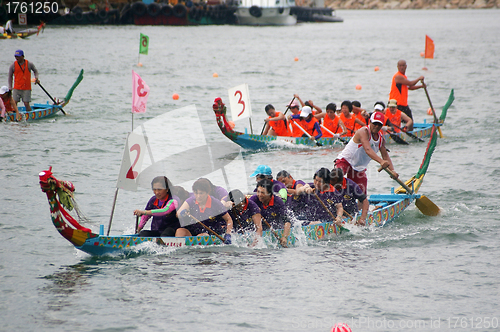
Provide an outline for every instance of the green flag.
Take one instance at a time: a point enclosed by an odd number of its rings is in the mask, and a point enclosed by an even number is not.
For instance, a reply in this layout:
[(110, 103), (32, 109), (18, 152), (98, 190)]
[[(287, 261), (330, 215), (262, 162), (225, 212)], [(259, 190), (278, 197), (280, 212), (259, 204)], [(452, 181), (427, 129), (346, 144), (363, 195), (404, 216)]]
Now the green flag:
[(140, 46), (139, 53), (147, 55), (148, 53), (149, 42), (149, 38), (147, 35), (143, 35), (141, 32), (140, 37)]

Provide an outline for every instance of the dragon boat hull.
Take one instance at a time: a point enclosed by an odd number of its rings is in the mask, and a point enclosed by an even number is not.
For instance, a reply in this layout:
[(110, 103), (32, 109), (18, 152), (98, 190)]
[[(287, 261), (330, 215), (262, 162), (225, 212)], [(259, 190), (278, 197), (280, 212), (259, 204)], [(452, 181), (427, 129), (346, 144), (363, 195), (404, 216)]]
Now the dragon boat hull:
[[(135, 250), (141, 251), (140, 245), (149, 242), (164, 246), (177, 248), (188, 247), (222, 245), (221, 241), (216, 236), (162, 237), (139, 237), (135, 235), (104, 236), (102, 227), (100, 234), (93, 233), (90, 229), (81, 226), (65, 211), (58, 196), (63, 191), (74, 191), (73, 185), (67, 181), (60, 181), (53, 177), (51, 170), (40, 172), (40, 182), (42, 189), (47, 195), (50, 207), (52, 222), (61, 235), (74, 245), (78, 249), (91, 255), (101, 255), (117, 253), (124, 253)], [(379, 227), (391, 222), (402, 214), (415, 198), (421, 195), (394, 194), (386, 195), (371, 195), (370, 200), (371, 204), (377, 205), (377, 209), (369, 213), (366, 219), (366, 225)], [(346, 229), (338, 226), (332, 222), (328, 221), (318, 224), (292, 227), (292, 231), (288, 239), (288, 246), (295, 246), (304, 238), (308, 241), (317, 241), (330, 238), (341, 233)], [(263, 238), (267, 245), (276, 247), (278, 244), (276, 239), (269, 230), (263, 232)], [(235, 234), (233, 242), (238, 243), (249, 244), (253, 238)], [(276, 232), (281, 236), (283, 229)], [(348, 223), (348, 219), (344, 219), (344, 223)], [(355, 221), (360, 216), (354, 216)], [(355, 223), (352, 219), (349, 223)]]
[[(62, 105), (55, 105), (47, 103), (48, 104), (42, 104), (36, 103), (32, 105), (32, 111), (27, 112), (25, 107), (23, 106), (18, 107), (19, 112), (26, 121), (38, 120), (51, 117), (55, 115), (59, 111), (62, 109)], [(16, 121), (16, 113), (8, 113), (6, 116), (6, 121)]]
[[(321, 138), (317, 140), (318, 144), (306, 137), (294, 137), (272, 136), (253, 134), (248, 134), (245, 128), (245, 133), (236, 131), (232, 129), (227, 120), (225, 107), (223, 104), (220, 109), (214, 109), (218, 126), (222, 133), (229, 139), (243, 148), (249, 150), (262, 150), (287, 147), (306, 147), (329, 146), (342, 146), (347, 143), (350, 137), (346, 137), (341, 140), (332, 138)], [(454, 92), (452, 89), (448, 101), (442, 109), (439, 119), (439, 123), (414, 123), (414, 130), (408, 133), (421, 139), (430, 137), (433, 125), (439, 127), (443, 125), (449, 107), (452, 103), (454, 99)], [(416, 140), (403, 132), (398, 132), (391, 135), (399, 137), (398, 142), (393, 139), (390, 134), (386, 133), (383, 135), (387, 143), (410, 143)]]

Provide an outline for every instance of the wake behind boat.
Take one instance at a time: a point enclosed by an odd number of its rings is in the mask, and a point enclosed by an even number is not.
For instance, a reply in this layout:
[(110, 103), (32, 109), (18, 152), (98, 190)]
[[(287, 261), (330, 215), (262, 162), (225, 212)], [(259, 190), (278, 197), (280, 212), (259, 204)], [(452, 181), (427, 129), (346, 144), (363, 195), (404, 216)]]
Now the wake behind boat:
[[(75, 188), (71, 182), (59, 180), (54, 176), (51, 168), (39, 174), (41, 190), (46, 193), (50, 207), (52, 221), (58, 232), (78, 249), (92, 255), (102, 255), (110, 253), (122, 253), (132, 250), (141, 251), (140, 245), (149, 242), (172, 247), (181, 247), (222, 245), (222, 241), (217, 236), (157, 237), (139, 237), (135, 234), (110, 236), (108, 227), (108, 235), (104, 235), (104, 228), (102, 224), (98, 234), (80, 224), (69, 212), (75, 207), (73, 195)], [(383, 226), (399, 217), (410, 205), (414, 200), (422, 213), (432, 216), (435, 211), (431, 211), (433, 203), (423, 196), (417, 194), (427, 169), (437, 141), (436, 124), (431, 128), (431, 133), (424, 159), (417, 173), (399, 188), (387, 194), (373, 195), (369, 197), (370, 204), (375, 208), (367, 215), (366, 222), (367, 226)], [(160, 160), (172, 160), (176, 156), (181, 155), (186, 159), (186, 151), (194, 151), (198, 153), (208, 147), (201, 142), (198, 150), (188, 149), (171, 152), (162, 159), (158, 153), (154, 153), (151, 145), (155, 143), (153, 137), (155, 129), (150, 128), (147, 124), (158, 124), (164, 129), (157, 134), (165, 133), (165, 127), (156, 118), (149, 121), (139, 128), (137, 132), (149, 132), (153, 134), (141, 138), (129, 136), (125, 149), (122, 167), (120, 173), (127, 174), (128, 184), (120, 183), (120, 177), (117, 186), (136, 186), (142, 183), (148, 184), (152, 175), (161, 174), (162, 167), (168, 167)], [(332, 221), (326, 221), (313, 225), (301, 226), (300, 221), (293, 227), (290, 235), (287, 239), (287, 246), (292, 246), (311, 241), (326, 239), (339, 234), (349, 224), (353, 224), (361, 217), (357, 215), (351, 220), (343, 218), (344, 227), (340, 227)], [(262, 238), (266, 246), (277, 247), (276, 235), (269, 231), (264, 231)], [(234, 235), (233, 244), (246, 246), (251, 243), (250, 237), (242, 235)], [(230, 169), (227, 161), (217, 166), (212, 165), (211, 170), (221, 171), (228, 177), (224, 169)], [(152, 159), (143, 163), (140, 151), (144, 151)], [(130, 160), (129, 152), (137, 152), (137, 156)], [(171, 117), (167, 115), (162, 118), (172, 123)], [(194, 130), (198, 127), (188, 118)], [(240, 172), (239, 177), (247, 177), (245, 172)], [(279, 236), (283, 235), (283, 230), (276, 230)], [(177, 113), (188, 114), (189, 109)], [(206, 172), (207, 168), (197, 170)], [(186, 175), (185, 168), (181, 174)]]
[[(225, 136), (235, 143), (248, 150), (264, 150), (272, 148), (295, 147), (337, 146), (343, 146), (350, 138), (346, 137), (341, 140), (332, 138), (319, 138), (316, 142), (306, 137), (296, 137), (272, 136), (249, 133), (245, 127), (245, 132), (235, 131), (229, 123), (226, 116), (226, 108), (224, 104), (221, 106), (213, 109), (215, 114), (218, 127)], [(392, 143), (405, 144), (416, 140), (413, 136), (422, 139), (430, 136), (434, 125), (439, 127), (443, 125), (446, 118), (448, 108), (450, 107), (454, 99), (454, 92), (452, 89), (447, 102), (443, 108), (438, 123), (414, 123), (414, 130), (406, 133), (402, 132), (390, 134), (385, 132), (384, 137), (387, 143)]]

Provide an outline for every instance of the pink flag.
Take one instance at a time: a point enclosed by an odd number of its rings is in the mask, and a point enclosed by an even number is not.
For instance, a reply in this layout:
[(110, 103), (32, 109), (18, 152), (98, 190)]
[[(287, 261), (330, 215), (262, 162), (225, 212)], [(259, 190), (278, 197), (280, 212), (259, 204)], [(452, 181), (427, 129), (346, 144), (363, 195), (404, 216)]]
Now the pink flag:
[(146, 113), (146, 108), (147, 100), (150, 90), (149, 86), (143, 81), (139, 75), (132, 70), (133, 81), (132, 102), (132, 113)]

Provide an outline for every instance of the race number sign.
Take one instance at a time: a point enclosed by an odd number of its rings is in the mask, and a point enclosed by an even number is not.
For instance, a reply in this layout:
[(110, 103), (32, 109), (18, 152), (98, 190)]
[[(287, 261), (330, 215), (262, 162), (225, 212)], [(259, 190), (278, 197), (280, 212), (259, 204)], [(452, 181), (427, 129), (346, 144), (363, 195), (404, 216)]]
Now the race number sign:
[(234, 121), (251, 117), (251, 108), (248, 84), (243, 84), (238, 86), (228, 89), (228, 93), (230, 105), (232, 120)]
[(138, 177), (141, 171), (144, 154), (147, 152), (147, 145), (144, 136), (132, 132), (128, 135), (124, 151), (119, 175), (117, 183), (117, 188), (132, 191), (136, 191), (138, 186)]
[(18, 14), (18, 24), (21, 25), (27, 25), (27, 14), (20, 14), (22, 13)]

